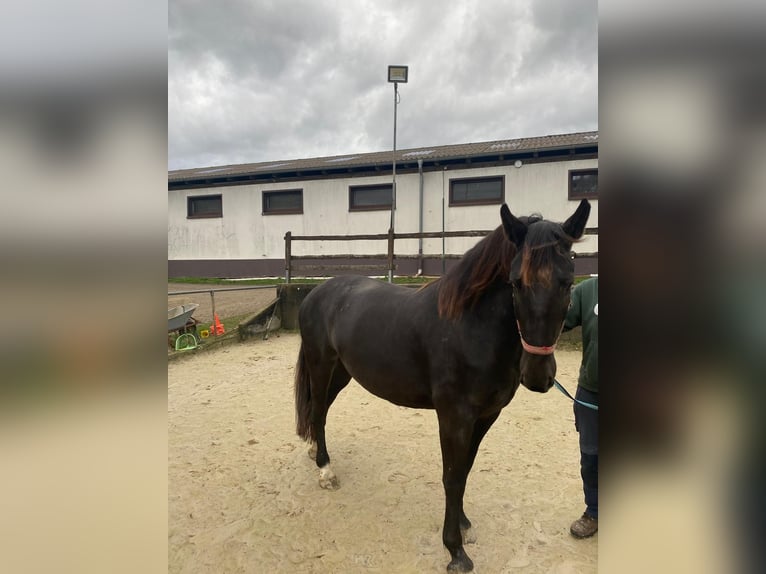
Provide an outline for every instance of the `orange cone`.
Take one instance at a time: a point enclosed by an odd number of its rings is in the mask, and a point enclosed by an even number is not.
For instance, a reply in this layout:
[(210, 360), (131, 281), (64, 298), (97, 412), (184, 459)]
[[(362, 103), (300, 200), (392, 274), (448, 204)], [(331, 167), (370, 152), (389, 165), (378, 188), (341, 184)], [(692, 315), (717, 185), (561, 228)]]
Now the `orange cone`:
[(214, 331), (216, 335), (221, 335), (225, 333), (225, 330), (217, 314), (215, 314), (214, 319)]

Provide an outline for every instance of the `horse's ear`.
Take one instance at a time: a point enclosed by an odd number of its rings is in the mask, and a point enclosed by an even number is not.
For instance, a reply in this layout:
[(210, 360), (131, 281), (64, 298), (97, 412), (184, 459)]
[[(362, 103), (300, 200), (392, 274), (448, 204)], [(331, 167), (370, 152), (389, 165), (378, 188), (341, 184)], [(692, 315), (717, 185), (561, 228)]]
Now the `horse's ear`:
[(584, 198), (580, 203), (574, 214), (563, 223), (562, 228), (565, 233), (574, 239), (578, 239), (583, 235), (585, 228), (591, 209), (590, 203)]
[(500, 212), (504, 231), (508, 239), (515, 244), (517, 248), (521, 248), (527, 232), (527, 226), (521, 221), (511, 214), (507, 204), (502, 204)]

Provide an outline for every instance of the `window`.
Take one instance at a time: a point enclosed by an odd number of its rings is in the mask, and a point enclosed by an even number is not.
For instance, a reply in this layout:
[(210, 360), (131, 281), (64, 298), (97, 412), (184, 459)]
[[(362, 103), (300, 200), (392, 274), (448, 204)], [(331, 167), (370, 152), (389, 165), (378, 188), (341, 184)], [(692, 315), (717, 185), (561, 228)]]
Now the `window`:
[(302, 189), (293, 189), (295, 190), (267, 191), (263, 191), (263, 214), (303, 214)]
[(455, 206), (468, 205), (501, 204), (504, 200), (504, 176), (479, 178), (463, 179), (450, 179), (449, 206)]
[(582, 170), (569, 170), (569, 179), (568, 198), (573, 200), (586, 199), (596, 199), (598, 196), (598, 169), (586, 169)]
[(379, 184), (381, 185), (357, 186), (349, 186), (349, 211), (378, 210), (391, 210), (393, 192), (392, 191), (393, 184)]
[(187, 218), (218, 218), (222, 217), (222, 195), (193, 196), (187, 197)]

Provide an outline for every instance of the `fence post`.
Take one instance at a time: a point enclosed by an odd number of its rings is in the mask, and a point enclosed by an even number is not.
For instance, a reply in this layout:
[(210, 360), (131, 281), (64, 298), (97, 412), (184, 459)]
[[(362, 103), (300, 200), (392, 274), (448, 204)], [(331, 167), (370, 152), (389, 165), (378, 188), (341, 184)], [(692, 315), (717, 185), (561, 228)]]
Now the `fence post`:
[(209, 292), (211, 297), (211, 303), (213, 318), (210, 331), (213, 333), (213, 336), (217, 336), (217, 332), (215, 328), (215, 321), (216, 311), (215, 304), (214, 291), (212, 288)]
[(288, 285), (291, 281), (291, 233), (289, 230), (285, 235), (285, 281)]
[(391, 283), (393, 282), (394, 265), (394, 232), (393, 228), (388, 228), (388, 249), (387, 253), (388, 257), (388, 265), (389, 269), (388, 276), (388, 282)]

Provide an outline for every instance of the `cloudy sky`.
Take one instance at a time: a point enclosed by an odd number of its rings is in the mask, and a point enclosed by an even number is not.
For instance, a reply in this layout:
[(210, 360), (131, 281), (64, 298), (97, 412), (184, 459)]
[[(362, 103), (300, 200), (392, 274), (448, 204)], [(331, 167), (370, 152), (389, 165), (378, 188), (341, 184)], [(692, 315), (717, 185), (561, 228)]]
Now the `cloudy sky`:
[(223, 0), (219, 2), (196, 0), (169, 0), (168, 109), (168, 158), (170, 170), (186, 168), (390, 150), (393, 143), (393, 86), (386, 81), (388, 64), (409, 65), (409, 83), (401, 85), (396, 147), (400, 149), (592, 130), (598, 129), (597, 0)]

